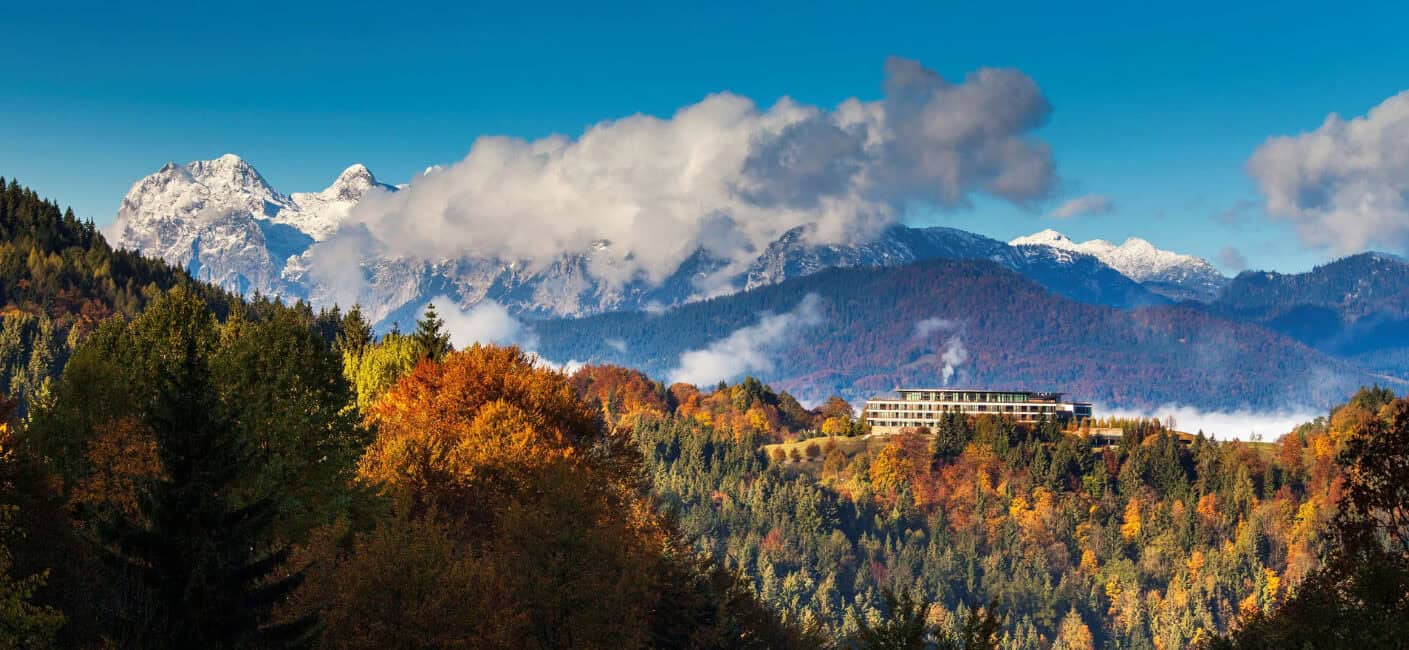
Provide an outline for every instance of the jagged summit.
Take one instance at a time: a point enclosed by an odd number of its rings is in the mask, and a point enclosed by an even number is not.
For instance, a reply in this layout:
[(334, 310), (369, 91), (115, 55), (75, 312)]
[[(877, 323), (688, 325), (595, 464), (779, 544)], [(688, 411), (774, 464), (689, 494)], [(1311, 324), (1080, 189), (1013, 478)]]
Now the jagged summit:
[(354, 164), (342, 172), (329, 187), (319, 192), (286, 194), (276, 191), (251, 164), (239, 156), (227, 153), (211, 160), (196, 160), (183, 165), (169, 163), (135, 183), (124, 197), (110, 232), (117, 246), (143, 251), (183, 266), (200, 278), (237, 291), (259, 290), (267, 293), (300, 294), (296, 287), (289, 286), (281, 277), (288, 260), (306, 250), (313, 242), (330, 236), (360, 199), (375, 188), (395, 192), (395, 188), (378, 182), (366, 165)]
[(319, 193), (325, 197), (351, 201), (357, 201), (374, 188), (380, 188), (395, 191), (394, 187), (378, 181), (372, 172), (364, 165), (360, 163), (355, 163), (339, 174), (332, 184)]
[(1192, 299), (1207, 301), (1214, 299), (1229, 280), (1207, 261), (1197, 257), (1160, 249), (1146, 240), (1136, 237), (1127, 238), (1120, 246), (1100, 238), (1078, 243), (1056, 230), (1046, 229), (1036, 233), (1011, 240), (1009, 244), (1015, 246), (1042, 246), (1057, 250), (1081, 253), (1093, 256), (1130, 278), (1147, 286), (1152, 290), (1175, 299)]

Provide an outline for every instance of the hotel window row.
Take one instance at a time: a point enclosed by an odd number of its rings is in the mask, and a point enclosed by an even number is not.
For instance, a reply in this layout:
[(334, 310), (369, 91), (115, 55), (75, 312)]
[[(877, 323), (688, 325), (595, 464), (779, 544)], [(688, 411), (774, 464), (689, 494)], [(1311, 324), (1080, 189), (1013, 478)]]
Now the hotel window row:
[(931, 427), (947, 413), (956, 413), (972, 416), (989, 414), (1009, 417), (1020, 421), (1033, 422), (1046, 418), (1062, 422), (1079, 421), (1092, 417), (1091, 403), (1063, 401), (1063, 394), (1046, 392), (908, 389), (898, 389), (899, 398), (869, 399), (862, 415), (875, 432), (886, 433), (908, 428)]

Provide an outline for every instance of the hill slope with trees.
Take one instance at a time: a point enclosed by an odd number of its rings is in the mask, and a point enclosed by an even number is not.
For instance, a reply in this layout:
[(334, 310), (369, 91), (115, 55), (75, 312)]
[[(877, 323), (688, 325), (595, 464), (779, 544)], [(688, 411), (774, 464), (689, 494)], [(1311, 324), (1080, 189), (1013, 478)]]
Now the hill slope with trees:
[(1409, 376), (1409, 263), (1402, 258), (1380, 253), (1363, 253), (1322, 265), (1304, 273), (1245, 272), (1236, 277), (1217, 300), (1208, 307), (1215, 313), (1260, 324), (1331, 354), (1350, 359), (1368, 367), (1402, 377)]
[[(668, 377), (686, 351), (702, 349), (740, 329), (757, 323), (763, 314), (788, 312), (812, 294), (819, 298), (816, 325), (794, 327), (773, 343), (772, 369), (757, 371), (774, 385), (810, 402), (838, 393), (853, 401), (902, 385), (940, 384), (947, 363), (955, 369), (954, 383), (1061, 391), (1108, 406), (1149, 409), (1174, 402), (1208, 409), (1285, 409), (1291, 406), (1327, 407), (1377, 379), (1361, 369), (1256, 325), (1222, 319), (1189, 306), (1157, 306), (1127, 311), (1057, 298), (1035, 284), (992, 263), (980, 261), (932, 261), (897, 268), (832, 270), (752, 291), (687, 305), (660, 314), (616, 313), (581, 319), (534, 323), (540, 352), (550, 359), (610, 362), (639, 368), (654, 376)], [(962, 345), (961, 365), (945, 352)]]
[(83, 220), (12, 179), (8, 183), (0, 176), (0, 391), (20, 401), (21, 411), (47, 378), (57, 374), (77, 341), (112, 316), (133, 317), (150, 301), (175, 286), (185, 287), (224, 313), (233, 299), (218, 289), (193, 281), (185, 271), (164, 262), (111, 247), (90, 220)]

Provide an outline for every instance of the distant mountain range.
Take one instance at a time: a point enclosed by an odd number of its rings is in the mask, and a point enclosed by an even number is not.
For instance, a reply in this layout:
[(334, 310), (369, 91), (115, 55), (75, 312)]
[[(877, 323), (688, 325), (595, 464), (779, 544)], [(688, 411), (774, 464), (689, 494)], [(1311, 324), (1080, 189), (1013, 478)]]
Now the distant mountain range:
[(1257, 323), (1328, 353), (1347, 358), (1377, 372), (1399, 376), (1409, 376), (1409, 262), (1400, 257), (1379, 253), (1363, 253), (1322, 265), (1306, 273), (1245, 272), (1237, 276), (1209, 307), (1212, 312), (1227, 317)]
[(1360, 385), (1383, 380), (1372, 373), (1255, 324), (1228, 320), (1189, 303), (1128, 310), (1071, 301), (991, 261), (932, 260), (899, 267), (876, 269), (831, 269), (750, 291), (686, 305), (657, 316), (620, 313), (534, 323), (540, 353), (551, 359), (615, 363), (639, 368), (653, 376), (672, 377), (688, 352), (703, 350), (755, 325), (764, 313), (786, 313), (816, 294), (819, 315), (794, 321), (778, 339), (744, 345), (736, 341), (719, 349), (722, 364), (737, 356), (743, 369), (748, 358), (766, 352), (770, 366), (759, 374), (805, 400), (819, 400), (835, 392), (855, 401), (899, 385), (936, 384), (947, 374), (958, 385), (1037, 387), (1068, 392), (1103, 404), (1142, 409), (1177, 403), (1204, 409), (1278, 410), (1325, 406), (1342, 399)]
[[(893, 226), (864, 241), (819, 246), (806, 227), (793, 228), (757, 252), (743, 269), (700, 249), (661, 282), (605, 283), (591, 270), (621, 257), (606, 240), (542, 266), (518, 260), (467, 257), (431, 259), (365, 253), (318, 274), (319, 242), (331, 246), (357, 227), (356, 204), (376, 192), (398, 192), (361, 165), (349, 166), (322, 192), (282, 194), (238, 156), (166, 166), (132, 185), (111, 228), (117, 244), (183, 266), (195, 277), (244, 294), (255, 291), (324, 304), (349, 302), (336, 284), (351, 276), (357, 285), (356, 299), (381, 329), (412, 324), (430, 298), (446, 296), (464, 310), (492, 300), (531, 324), (549, 358), (623, 362), (665, 376), (683, 351), (700, 348), (813, 292), (832, 296), (830, 326), (805, 332), (784, 363), (765, 376), (808, 397), (834, 390), (853, 397), (908, 381), (934, 381), (936, 352), (904, 337), (917, 319), (935, 318), (964, 323), (961, 338), (974, 352), (964, 369), (973, 381), (1063, 389), (1118, 405), (1155, 405), (1165, 400), (1202, 406), (1327, 405), (1361, 383), (1396, 383), (1409, 376), (1409, 262), (1377, 252), (1346, 258), (1301, 274), (1245, 272), (1230, 280), (1203, 259), (1160, 249), (1145, 240), (1076, 242), (1051, 229), (1004, 242), (954, 228)], [(893, 301), (850, 292), (856, 282)]]
[(1104, 240), (1096, 239), (1078, 244), (1061, 233), (1049, 229), (1008, 242), (1014, 246), (1042, 246), (1057, 250), (1089, 255), (1094, 257), (1150, 290), (1175, 300), (1196, 300), (1206, 302), (1216, 298), (1229, 281), (1208, 262), (1200, 258), (1159, 249), (1146, 240), (1132, 237), (1118, 246)]
[[(514, 314), (534, 318), (589, 315), (611, 311), (667, 308), (731, 290), (746, 290), (836, 267), (892, 266), (930, 259), (990, 259), (1027, 277), (1056, 293), (1083, 302), (1123, 307), (1160, 304), (1184, 297), (1211, 298), (1211, 287), (1227, 281), (1202, 260), (1128, 243), (1114, 251), (1066, 246), (1071, 241), (1049, 231), (1010, 244), (956, 229), (894, 226), (869, 241), (821, 246), (812, 244), (805, 228), (791, 230), (762, 250), (744, 271), (718, 281), (727, 263), (701, 250), (682, 262), (673, 274), (657, 285), (638, 280), (621, 285), (602, 282), (589, 271), (593, 262), (613, 256), (611, 242), (603, 241), (540, 269), (519, 260), (469, 258), (423, 259), (372, 256), (360, 259), (361, 288), (356, 299), (385, 328), (395, 321), (409, 322), (431, 296), (449, 295), (465, 308), (489, 299), (501, 303)], [(398, 188), (378, 181), (366, 167), (353, 164), (322, 192), (284, 194), (275, 190), (248, 162), (229, 154), (213, 160), (168, 165), (135, 183), (122, 203), (111, 231), (117, 245), (159, 257), (186, 268), (198, 278), (241, 293), (258, 292), (331, 303), (337, 292), (311, 272), (310, 247), (336, 233), (359, 200), (372, 191), (395, 192)]]
[(196, 278), (242, 294), (257, 290), (265, 293), (301, 295), (301, 288), (283, 275), (289, 260), (305, 252), (311, 244), (332, 234), (350, 210), (372, 188), (396, 189), (378, 182), (363, 165), (354, 165), (344, 170), (330, 186), (321, 192), (284, 194), (273, 189), (255, 169), (239, 157), (228, 154), (213, 160), (192, 162), (185, 165), (168, 164), (134, 184), (122, 202), (111, 230), (117, 246), (158, 257), (185, 268)]

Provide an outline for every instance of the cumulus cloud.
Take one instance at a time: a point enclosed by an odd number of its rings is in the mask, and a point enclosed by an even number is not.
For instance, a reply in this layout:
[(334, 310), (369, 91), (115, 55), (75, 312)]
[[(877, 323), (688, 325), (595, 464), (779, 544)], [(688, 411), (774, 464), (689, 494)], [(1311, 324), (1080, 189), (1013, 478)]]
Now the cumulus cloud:
[(1175, 430), (1191, 433), (1202, 431), (1209, 436), (1224, 440), (1234, 439), (1249, 440), (1255, 437), (1271, 442), (1301, 424), (1326, 414), (1318, 410), (1308, 407), (1295, 407), (1277, 411), (1257, 411), (1247, 410), (1225, 411), (1206, 411), (1189, 406), (1171, 404), (1149, 411), (1116, 410), (1097, 409), (1100, 416), (1108, 414), (1118, 417), (1158, 418), (1164, 422), (1172, 417)]
[(1254, 178), (1264, 196), (1268, 215), (1294, 224), (1303, 244), (1344, 255), (1372, 248), (1389, 248), (1400, 252), (1409, 250), (1409, 90), (1383, 101), (1364, 116), (1346, 120), (1332, 113), (1318, 129), (1296, 135), (1271, 137), (1257, 148), (1247, 163), (1247, 172)]
[(1114, 210), (1114, 204), (1107, 196), (1096, 194), (1088, 194), (1065, 201), (1048, 214), (1053, 217), (1063, 219), (1079, 216), (1094, 216), (1107, 214)]
[(1247, 269), (1248, 265), (1247, 259), (1239, 249), (1231, 245), (1225, 246), (1217, 253), (1215, 261), (1226, 270), (1233, 273), (1237, 273)]
[(603, 342), (609, 347), (619, 353), (627, 353), (628, 347), (625, 341), (621, 339), (609, 338)]
[(452, 298), (442, 295), (427, 301), (436, 305), (438, 314), (444, 319), (446, 328), (451, 335), (451, 342), (457, 348), (465, 348), (475, 343), (505, 345), (517, 345), (527, 350), (535, 349), (538, 341), (531, 331), (509, 313), (505, 307), (493, 300), (482, 301), (467, 310), (460, 309)]
[(868, 237), (898, 220), (905, 204), (921, 202), (947, 208), (967, 207), (971, 194), (983, 193), (1029, 206), (1046, 197), (1057, 181), (1050, 147), (1030, 135), (1050, 114), (1050, 106), (1031, 77), (1012, 69), (979, 69), (955, 83), (906, 58), (887, 60), (883, 98), (874, 102), (849, 99), (831, 110), (784, 99), (763, 110), (746, 98), (723, 91), (664, 118), (636, 115), (593, 125), (576, 138), (555, 136), (534, 140), (497, 136), (479, 137), (462, 161), (418, 175), (399, 192), (372, 191), (347, 217), (390, 255), (437, 259), (471, 256), (516, 262), (533, 271), (567, 255), (588, 252), (588, 272), (612, 285), (633, 281), (660, 282), (693, 252), (703, 249), (736, 273), (782, 233), (801, 227), (810, 242), (832, 243)]
[(697, 385), (706, 385), (735, 378), (746, 373), (768, 372), (773, 369), (778, 348), (790, 337), (796, 335), (798, 329), (819, 324), (822, 320), (819, 296), (809, 293), (792, 311), (781, 314), (764, 314), (756, 324), (738, 329), (725, 338), (715, 341), (704, 349), (688, 351), (681, 355), (678, 366), (669, 372), (669, 380), (673, 383), (681, 382)]
[(540, 357), (537, 357), (537, 364), (541, 367), (547, 368), (567, 375), (571, 375), (587, 365), (586, 363), (575, 359), (571, 359), (566, 362), (560, 364)]

